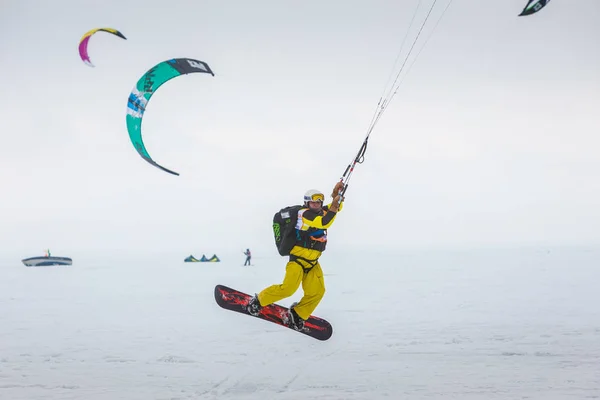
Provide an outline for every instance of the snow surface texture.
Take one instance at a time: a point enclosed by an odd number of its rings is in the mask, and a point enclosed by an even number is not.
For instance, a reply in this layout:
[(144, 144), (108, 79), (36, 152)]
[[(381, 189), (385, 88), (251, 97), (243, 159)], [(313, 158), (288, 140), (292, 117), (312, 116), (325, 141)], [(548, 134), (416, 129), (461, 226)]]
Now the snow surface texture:
[[(381, 399), (579, 399), (600, 397), (600, 250), (537, 249), (464, 252), (400, 252), (393, 257), (369, 256), (345, 257), (326, 253), (322, 260), (328, 292), (315, 314), (326, 318), (335, 326), (332, 339), (323, 343), (269, 323), (218, 308), (213, 298), (214, 284), (221, 283), (252, 293), (283, 278), (284, 258), (253, 258), (254, 267), (243, 267), (243, 255), (219, 263), (187, 264), (170, 256), (139, 261), (75, 257), (73, 267), (26, 268), (17, 260), (0, 260), (0, 399), (89, 399)], [(280, 303), (286, 305), (299, 298), (302, 291)]]

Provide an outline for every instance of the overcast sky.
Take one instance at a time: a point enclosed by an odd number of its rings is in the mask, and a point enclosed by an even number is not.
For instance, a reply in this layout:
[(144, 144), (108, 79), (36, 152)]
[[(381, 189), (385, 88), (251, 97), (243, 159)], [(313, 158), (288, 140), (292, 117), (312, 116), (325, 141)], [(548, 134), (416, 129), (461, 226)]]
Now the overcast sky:
[[(271, 227), (273, 214), (281, 207), (300, 202), (306, 189), (317, 188), (328, 194), (359, 147), (391, 71), (419, 0), (357, 1), (153, 1), (54, 1), (2, 0), (0, 8), (0, 43), (2, 87), (0, 94), (0, 252), (32, 257), (49, 247), (58, 255), (97, 250), (143, 252), (169, 250), (187, 255), (250, 248), (261, 254), (275, 255)], [(526, 0), (454, 0), (423, 47), (448, 0), (438, 0), (413, 54), (423, 49), (372, 135), (364, 163), (355, 168), (344, 209), (330, 232), (330, 246), (337, 250), (451, 246), (599, 244), (600, 219), (600, 2), (596, 0), (555, 0), (534, 16), (518, 17)], [(142, 128), (146, 147), (156, 162), (182, 174), (174, 177), (144, 162), (132, 147), (125, 125), (127, 98), (136, 81), (154, 64), (178, 56), (206, 61), (216, 75), (196, 74), (176, 78), (161, 87), (148, 105)], [(128, 40), (100, 31), (91, 38), (88, 50), (95, 69), (80, 60), (77, 46), (83, 33), (101, 26), (119, 29)], [(412, 41), (433, 0), (423, 1), (407, 40)]]

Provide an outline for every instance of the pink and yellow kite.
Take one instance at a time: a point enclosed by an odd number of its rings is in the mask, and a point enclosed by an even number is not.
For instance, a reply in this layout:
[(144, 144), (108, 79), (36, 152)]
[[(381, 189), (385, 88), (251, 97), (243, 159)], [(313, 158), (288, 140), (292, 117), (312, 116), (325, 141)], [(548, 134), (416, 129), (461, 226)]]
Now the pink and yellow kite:
[(79, 46), (79, 52), (80, 56), (84, 63), (91, 67), (95, 67), (92, 63), (88, 54), (87, 46), (90, 39), (92, 35), (99, 31), (103, 31), (106, 32), (111, 33), (121, 38), (126, 40), (126, 37), (122, 33), (115, 29), (109, 28), (97, 28), (89, 31), (84, 34), (80, 41)]

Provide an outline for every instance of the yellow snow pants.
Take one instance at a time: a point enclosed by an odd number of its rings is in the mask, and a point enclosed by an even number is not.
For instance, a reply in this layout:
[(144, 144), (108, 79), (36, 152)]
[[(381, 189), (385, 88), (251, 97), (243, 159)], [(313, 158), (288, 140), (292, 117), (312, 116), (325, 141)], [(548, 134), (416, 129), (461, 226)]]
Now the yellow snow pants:
[(261, 306), (266, 306), (293, 295), (298, 289), (301, 283), (304, 293), (303, 297), (294, 308), (294, 309), (299, 316), (306, 321), (319, 304), (325, 293), (325, 288), (323, 274), (320, 264), (317, 262), (314, 266), (298, 258), (297, 260), (288, 262), (286, 266), (286, 272), (282, 283), (270, 286), (266, 288), (257, 295)]

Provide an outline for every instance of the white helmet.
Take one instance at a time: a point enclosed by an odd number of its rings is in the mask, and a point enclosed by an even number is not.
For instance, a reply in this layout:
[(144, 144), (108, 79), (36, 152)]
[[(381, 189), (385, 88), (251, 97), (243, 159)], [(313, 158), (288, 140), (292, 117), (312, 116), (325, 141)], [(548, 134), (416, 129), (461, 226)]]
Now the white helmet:
[(306, 204), (310, 201), (319, 201), (323, 203), (325, 198), (324, 194), (320, 191), (315, 189), (312, 189), (307, 191), (304, 195), (304, 203)]

